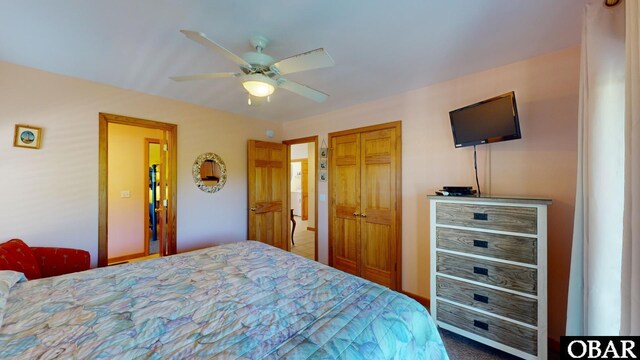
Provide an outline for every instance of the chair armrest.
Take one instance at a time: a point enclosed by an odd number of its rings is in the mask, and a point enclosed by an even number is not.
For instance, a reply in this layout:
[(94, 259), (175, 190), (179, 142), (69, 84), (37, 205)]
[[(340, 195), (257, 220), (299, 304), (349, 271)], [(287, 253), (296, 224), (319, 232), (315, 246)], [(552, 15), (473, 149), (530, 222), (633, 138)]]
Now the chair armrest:
[(49, 277), (87, 270), (90, 268), (90, 254), (88, 251), (77, 249), (50, 247), (30, 247), (33, 253), (39, 266), (42, 277)]

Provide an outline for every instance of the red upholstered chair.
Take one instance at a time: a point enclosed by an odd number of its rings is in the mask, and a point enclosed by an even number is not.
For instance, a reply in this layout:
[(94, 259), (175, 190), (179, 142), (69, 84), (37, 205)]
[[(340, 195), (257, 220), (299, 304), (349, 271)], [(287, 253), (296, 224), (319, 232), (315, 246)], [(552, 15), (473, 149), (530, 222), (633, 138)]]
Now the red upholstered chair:
[(21, 240), (17, 239), (13, 239), (0, 245), (0, 270), (10, 270), (22, 272), (28, 280), (41, 278), (40, 269), (34, 256), (30, 248)]
[(0, 245), (0, 270), (10, 270), (22, 272), (30, 280), (59, 275), (90, 269), (90, 255), (87, 251), (75, 249), (48, 247), (30, 247), (19, 239), (13, 239)]
[(87, 270), (90, 268), (90, 252), (83, 250), (66, 248), (46, 247), (30, 247), (35, 257), (41, 273), (42, 277), (48, 277), (60, 275)]

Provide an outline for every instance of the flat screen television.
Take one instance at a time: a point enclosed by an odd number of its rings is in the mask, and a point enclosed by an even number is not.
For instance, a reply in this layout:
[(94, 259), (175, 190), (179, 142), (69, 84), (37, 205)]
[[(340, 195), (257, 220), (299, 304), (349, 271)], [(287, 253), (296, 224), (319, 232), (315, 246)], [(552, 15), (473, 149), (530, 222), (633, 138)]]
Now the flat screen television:
[(514, 91), (454, 110), (449, 113), (455, 148), (517, 139), (521, 139), (521, 134), (516, 102)]

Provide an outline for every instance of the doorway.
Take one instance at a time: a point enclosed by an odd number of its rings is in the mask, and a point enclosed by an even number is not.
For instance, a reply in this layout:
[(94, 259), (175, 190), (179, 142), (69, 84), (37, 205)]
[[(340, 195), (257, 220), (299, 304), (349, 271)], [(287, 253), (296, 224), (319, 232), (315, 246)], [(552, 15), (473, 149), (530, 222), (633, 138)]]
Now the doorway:
[(176, 205), (177, 125), (154, 121), (101, 113), (99, 117), (99, 208), (98, 267), (148, 257), (154, 251), (159, 256), (176, 254)]
[(298, 255), (317, 261), (318, 257), (317, 241), (317, 143), (317, 136), (284, 141), (288, 148), (289, 167), (288, 172), (288, 191), (289, 197), (291, 242), (290, 251)]
[(159, 235), (162, 234), (162, 225), (161, 218), (158, 213), (162, 208), (160, 198), (160, 193), (161, 189), (160, 182), (163, 172), (161, 162), (161, 140), (157, 139), (145, 138), (144, 151), (145, 164), (144, 168), (146, 172), (143, 178), (143, 189), (146, 185), (149, 191), (144, 191), (145, 199), (145, 204), (147, 204), (148, 211), (145, 217), (144, 248), (144, 257), (154, 257), (159, 256), (162, 252), (161, 245), (165, 245), (159, 239)]

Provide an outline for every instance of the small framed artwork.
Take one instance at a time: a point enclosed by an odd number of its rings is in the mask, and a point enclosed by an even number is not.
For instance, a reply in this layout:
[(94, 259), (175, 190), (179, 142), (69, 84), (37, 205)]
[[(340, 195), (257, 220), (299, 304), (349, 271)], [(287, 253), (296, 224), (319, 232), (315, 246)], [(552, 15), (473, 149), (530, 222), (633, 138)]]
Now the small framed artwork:
[(320, 170), (327, 170), (328, 166), (327, 159), (321, 159), (319, 162), (319, 166)]
[(42, 129), (38, 127), (32, 127), (34, 126), (15, 124), (14, 147), (22, 147), (26, 148), (39, 149), (41, 141), (42, 133)]
[(322, 182), (326, 182), (328, 178), (326, 170), (322, 170), (320, 171), (319, 172), (319, 181)]
[(323, 138), (319, 151), (319, 155), (320, 159), (326, 159), (328, 156), (328, 147), (324, 139)]

